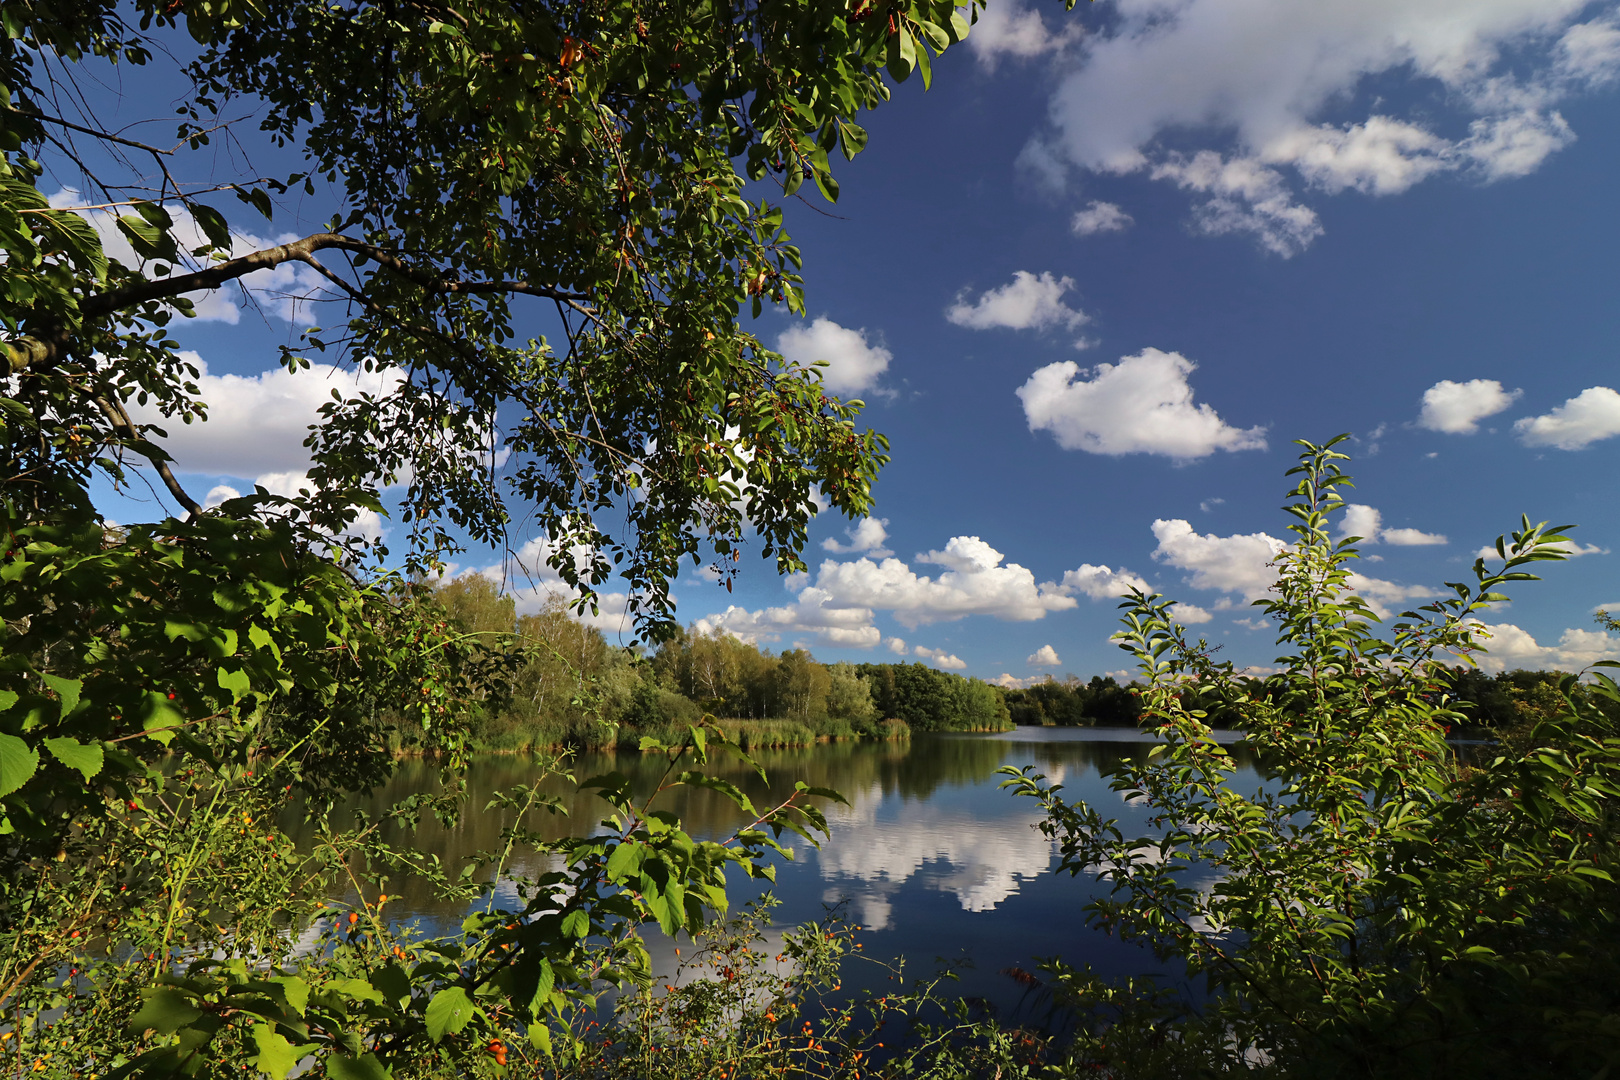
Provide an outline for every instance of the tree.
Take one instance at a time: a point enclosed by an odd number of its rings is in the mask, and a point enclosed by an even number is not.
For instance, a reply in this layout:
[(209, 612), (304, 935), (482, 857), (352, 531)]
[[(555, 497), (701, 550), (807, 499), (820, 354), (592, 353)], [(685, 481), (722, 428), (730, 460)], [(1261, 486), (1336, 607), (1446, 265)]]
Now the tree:
[[(1387, 630), (1352, 585), (1357, 537), (1332, 540), (1332, 515), (1343, 509), (1340, 437), (1319, 447), (1305, 442), (1289, 506), (1296, 542), (1279, 555), (1275, 595), (1257, 602), (1278, 627), (1282, 671), (1261, 680), (1245, 679), (1174, 623), (1172, 602), (1137, 592), (1117, 638), (1138, 660), (1146, 678), (1141, 719), (1157, 740), (1151, 752), (1116, 767), (1112, 787), (1149, 812), (1150, 831), (1138, 835), (1026, 772), (1011, 770), (1006, 785), (1040, 801), (1068, 872), (1093, 874), (1111, 890), (1085, 909), (1092, 923), (1150, 947), (1173, 970), (1178, 989), (1139, 980), (1116, 984), (1085, 969), (1054, 966), (1054, 986), (1076, 1010), (1081, 1029), (1065, 1064), (1073, 1074), (1151, 1078), (1232, 1075), (1339, 1077), (1602, 1075), (1615, 1064), (1616, 1008), (1620, 1006), (1620, 907), (1614, 801), (1620, 793), (1620, 741), (1614, 724), (1565, 678), (1559, 707), (1482, 765), (1463, 766), (1443, 740), (1459, 717), (1447, 662), (1471, 663), (1485, 640), (1477, 619), (1533, 563), (1564, 558), (1563, 530), (1528, 522), (1473, 565), (1474, 582), (1449, 583), (1450, 597), (1399, 615)], [(1234, 788), (1235, 760), (1211, 735), (1217, 710), (1244, 730), (1263, 781), (1251, 795)], [(1599, 673), (1589, 695), (1620, 702), (1620, 687)]]
[[(409, 579), (388, 576), (352, 528), (389, 502), (408, 529), (405, 570), (436, 569), (464, 540), (505, 546), (516, 519), (528, 522), (583, 608), (613, 573), (627, 578), (639, 627), (653, 637), (672, 627), (668, 585), (683, 559), (731, 573), (750, 529), (781, 570), (796, 570), (816, 500), (863, 515), (887, 443), (855, 425), (861, 404), (825, 394), (818, 372), (789, 366), (738, 324), (770, 302), (802, 312), (798, 262), (778, 208), (745, 199), (746, 182), (775, 175), (790, 196), (808, 179), (835, 198), (829, 153), (857, 154), (867, 140), (854, 115), (888, 96), (884, 80), (920, 72), (969, 25), (948, 0), (870, 3), (581, 0), (551, 3), (88, 0), (6, 7), (0, 51), (0, 311), (8, 368), (0, 387), (0, 934), (0, 1002), (75, 1039), (94, 1065), (199, 1071), (216, 1053), (281, 1078), (304, 1055), (326, 1058), (329, 1075), (379, 1076), (395, 1062), (457, 1069), (473, 1059), (472, 1032), (528, 1038), (538, 1054), (600, 982), (643, 974), (635, 926), (691, 927), (725, 904), (724, 866), (756, 863), (775, 835), (756, 828), (724, 845), (696, 841), (609, 780), (601, 788), (618, 815), (604, 834), (559, 846), (525, 829), (522, 816), (555, 807), (535, 788), (511, 797), (509, 843), (547, 846), (568, 870), (524, 884), (520, 910), (492, 911), (399, 983), (405, 949), (376, 912), (388, 866), (428, 867), (324, 816), (344, 791), (377, 783), (392, 766), (390, 716), (413, 715), (425, 750), (454, 766), (465, 750), (468, 699), (501, 679)], [(161, 428), (131, 415), (147, 405), (173, 425), (204, 417), (193, 368), (168, 330), (207, 292), (292, 263), (317, 276), (344, 313), (278, 353), (290, 371), (321, 357), (374, 375), (381, 391), (331, 401), (309, 437), (315, 468), (298, 496), (255, 492), (208, 510), (173, 475)], [(127, 102), (169, 94), (142, 89), (134, 70), (165, 65), (182, 86), (174, 139), (146, 142), (109, 129), (94, 103), (128, 85)], [(149, 464), (185, 518), (114, 528), (101, 520), (90, 493), (95, 483), (129, 484)], [(328, 953), (293, 958), (276, 915), (309, 916), (326, 887), (349, 889), (357, 908)], [(327, 202), (331, 217), (285, 243), (254, 248), (232, 201), (283, 223), (295, 193)], [(299, 165), (218, 175), (240, 110)], [(296, 798), (324, 827), (317, 855), (292, 854), (269, 822)], [(761, 818), (772, 829), (818, 823), (802, 791)], [(74, 174), (82, 202), (52, 206), (48, 185)], [(93, 981), (92, 1004), (55, 976), (65, 962)], [(91, 962), (83, 942), (124, 941), (123, 959)], [(108, 237), (129, 244), (133, 259), (109, 257)], [(260, 977), (284, 961), (302, 973)]]

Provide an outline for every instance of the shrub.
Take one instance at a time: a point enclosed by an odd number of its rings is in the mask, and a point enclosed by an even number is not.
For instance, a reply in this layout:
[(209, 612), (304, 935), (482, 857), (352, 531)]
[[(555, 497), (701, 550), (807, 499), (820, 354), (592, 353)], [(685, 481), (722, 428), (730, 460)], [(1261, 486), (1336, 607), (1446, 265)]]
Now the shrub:
[[(1172, 603), (1137, 592), (1118, 638), (1144, 671), (1143, 720), (1158, 745), (1114, 770), (1113, 788), (1150, 809), (1154, 831), (1138, 836), (1027, 772), (1010, 774), (1007, 785), (1040, 801), (1069, 873), (1093, 873), (1113, 891), (1085, 908), (1091, 923), (1145, 944), (1186, 974), (1173, 990), (1143, 980), (1113, 984), (1082, 968), (1053, 965), (1054, 983), (1075, 1010), (1081, 1028), (1064, 1062), (1067, 1073), (1138, 1078), (1229, 1075), (1337, 1077), (1439, 1077), (1601, 1076), (1620, 1061), (1620, 921), (1613, 799), (1620, 790), (1620, 736), (1589, 696), (1620, 703), (1620, 687), (1602, 675), (1582, 694), (1568, 676), (1558, 686), (1558, 703), (1522, 740), (1473, 769), (1449, 753), (1443, 735), (1460, 717), (1445, 662), (1471, 663), (1485, 636), (1476, 617), (1534, 562), (1560, 558), (1561, 530), (1529, 525), (1498, 542), (1499, 567), (1476, 560), (1473, 583), (1452, 583), (1450, 598), (1399, 615), (1383, 637), (1374, 632), (1380, 619), (1353, 590), (1354, 537), (1334, 543), (1329, 518), (1343, 507), (1337, 441), (1304, 447), (1290, 506), (1297, 541), (1279, 556), (1275, 597), (1259, 602), (1279, 628), (1283, 670), (1262, 680), (1243, 679), (1172, 620)], [(1213, 711), (1232, 717), (1256, 753), (1263, 784), (1247, 796), (1233, 788), (1234, 758), (1210, 736)]]

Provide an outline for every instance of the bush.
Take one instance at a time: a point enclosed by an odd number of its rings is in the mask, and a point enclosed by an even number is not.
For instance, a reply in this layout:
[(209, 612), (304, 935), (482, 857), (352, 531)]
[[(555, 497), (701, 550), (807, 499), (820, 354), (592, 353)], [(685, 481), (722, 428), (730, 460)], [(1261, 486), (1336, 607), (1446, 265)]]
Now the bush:
[[(1587, 695), (1620, 703), (1620, 686), (1600, 675), (1584, 694), (1568, 676), (1558, 686), (1558, 704), (1523, 740), (1477, 768), (1464, 767), (1447, 749), (1443, 733), (1460, 718), (1444, 662), (1481, 651), (1477, 616), (1534, 562), (1562, 558), (1560, 531), (1528, 523), (1499, 545), (1500, 569), (1475, 561), (1475, 584), (1454, 584), (1452, 597), (1400, 615), (1384, 637), (1373, 632), (1379, 619), (1351, 587), (1352, 540), (1333, 542), (1329, 517), (1343, 506), (1336, 441), (1304, 448), (1291, 506), (1297, 543), (1280, 555), (1276, 597), (1261, 602), (1288, 651), (1282, 671), (1263, 680), (1244, 679), (1173, 622), (1172, 603), (1137, 593), (1119, 637), (1147, 676), (1142, 715), (1158, 745), (1114, 769), (1113, 788), (1151, 809), (1156, 831), (1138, 836), (1026, 773), (1012, 772), (1006, 784), (1040, 801), (1068, 872), (1094, 874), (1112, 889), (1085, 909), (1091, 923), (1145, 944), (1186, 973), (1171, 990), (1145, 980), (1114, 984), (1082, 968), (1053, 965), (1054, 985), (1074, 1009), (1080, 1030), (1063, 1064), (1066, 1074), (1151, 1078), (1245, 1074), (1284, 1077), (1449, 1077), (1602, 1076), (1616, 1064), (1620, 1037), (1620, 904), (1614, 797), (1620, 793), (1620, 736)], [(1213, 738), (1208, 701), (1246, 730), (1263, 783), (1251, 796), (1234, 790), (1235, 761)]]

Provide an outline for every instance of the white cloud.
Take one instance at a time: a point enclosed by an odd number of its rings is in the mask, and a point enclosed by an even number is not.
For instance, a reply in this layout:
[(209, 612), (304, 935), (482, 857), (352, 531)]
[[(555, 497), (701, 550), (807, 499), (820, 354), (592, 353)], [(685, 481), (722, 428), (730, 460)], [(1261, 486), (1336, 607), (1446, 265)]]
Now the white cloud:
[(1481, 667), (1491, 671), (1500, 671), (1512, 668), (1542, 668), (1553, 667), (1565, 670), (1580, 670), (1600, 660), (1620, 658), (1620, 639), (1605, 632), (1571, 628), (1563, 631), (1556, 645), (1540, 645), (1530, 633), (1512, 623), (1488, 624), (1479, 623), (1480, 636), (1487, 652), (1477, 658)]
[(1077, 607), (1076, 592), (1098, 599), (1114, 598), (1130, 584), (1146, 589), (1147, 583), (1132, 573), (1087, 564), (1065, 573), (1062, 582), (1037, 582), (1032, 571), (1016, 563), (1005, 563), (1003, 554), (976, 536), (953, 536), (943, 549), (918, 554), (914, 562), (944, 567), (938, 575), (919, 574), (901, 559), (865, 557), (848, 561), (826, 559), (810, 584), (806, 578), (794, 582), (795, 603), (752, 611), (735, 605), (697, 621), (700, 629), (721, 630), (749, 641), (774, 641), (788, 635), (807, 634), (832, 645), (866, 648), (882, 644), (897, 655), (944, 656), (933, 651), (919, 652), (900, 638), (884, 638), (874, 623), (876, 612), (887, 612), (908, 628), (982, 615), (1008, 621), (1035, 621), (1049, 613)]
[[(1465, 172), (1490, 182), (1531, 172), (1575, 137), (1555, 106), (1572, 95), (1614, 80), (1620, 68), (1620, 34), (1610, 10), (1587, 22), (1576, 22), (1594, 6), (1589, 0), (1380, 0), (1344, 5), (1279, 0), (1118, 0), (1114, 22), (1075, 51), (1049, 105), (1053, 129), (1022, 156), (1055, 181), (1065, 165), (1114, 174), (1142, 169), (1207, 196), (1194, 219), (1207, 232), (1249, 231), (1268, 249), (1287, 255), (1309, 244), (1322, 230), (1313, 212), (1294, 201), (1284, 169), (1301, 185), (1328, 193), (1354, 189), (1372, 195), (1395, 194), (1436, 175)], [(1394, 78), (1426, 89), (1401, 116), (1384, 95), (1357, 95), (1369, 82)], [(1373, 103), (1338, 123), (1324, 123), (1328, 110), (1341, 113), (1364, 96)], [(1172, 152), (1160, 140), (1173, 134), (1186, 150)]]
[(1153, 590), (1145, 580), (1122, 567), (1117, 572), (1105, 565), (1082, 564), (1078, 569), (1064, 572), (1062, 587), (1066, 590), (1083, 594), (1094, 600), (1117, 600), (1133, 589), (1148, 593)]
[(1061, 661), (1055, 650), (1050, 644), (1046, 644), (1026, 658), (1026, 663), (1032, 666), (1043, 667), (1057, 667), (1061, 665)]
[(868, 343), (866, 329), (852, 330), (844, 327), (822, 316), (806, 326), (792, 326), (778, 336), (776, 349), (793, 364), (808, 368), (819, 361), (826, 364), (821, 370), (824, 388), (838, 395), (849, 395), (877, 390), (879, 380), (889, 367), (894, 354), (880, 345)]
[(936, 650), (923, 646), (917, 646), (912, 650), (912, 654), (930, 660), (937, 666), (945, 670), (961, 670), (967, 667), (966, 662), (954, 655), (941, 650)]
[(1045, 674), (1035, 675), (1024, 678), (1016, 677), (1005, 672), (1000, 675), (985, 681), (1007, 689), (1023, 689), (1049, 680), (1052, 676)]
[(967, 37), (966, 43), (982, 67), (993, 71), (1002, 57), (1029, 59), (1062, 51), (1079, 40), (1082, 31), (1078, 21), (1071, 20), (1057, 33), (1046, 26), (1041, 13), (1027, 9), (1021, 0), (999, 0), (980, 12)]
[(1295, 201), (1281, 174), (1250, 157), (1226, 158), (1214, 151), (1203, 150), (1191, 155), (1169, 154), (1151, 168), (1152, 179), (1169, 180), (1182, 189), (1209, 196), (1195, 207), (1192, 223), (1195, 230), (1205, 235), (1251, 234), (1265, 249), (1287, 258), (1307, 248), (1323, 231), (1315, 211)]
[[(1263, 532), (1222, 537), (1214, 534), (1200, 534), (1184, 519), (1157, 519), (1151, 527), (1158, 542), (1153, 558), (1188, 572), (1187, 583), (1194, 588), (1221, 591), (1251, 600), (1267, 597), (1277, 578), (1276, 559), (1290, 545)], [(1376, 614), (1383, 616), (1408, 600), (1435, 596), (1433, 591), (1421, 586), (1406, 586), (1352, 572), (1347, 580), (1351, 590), (1365, 599)], [(1225, 597), (1213, 607), (1224, 611), (1233, 605)], [(1178, 608), (1178, 615), (1184, 623), (1198, 621), (1187, 617), (1183, 609)]]
[(889, 520), (867, 517), (844, 531), (849, 538), (847, 545), (833, 538), (825, 539), (822, 543), (823, 549), (835, 554), (866, 553), (879, 558), (894, 554), (885, 547), (887, 539), (886, 526)]
[(1088, 236), (1103, 233), (1123, 231), (1135, 223), (1133, 217), (1116, 204), (1094, 200), (1075, 214), (1071, 222), (1071, 231), (1078, 236)]
[(723, 612), (697, 620), (694, 625), (702, 632), (722, 631), (749, 642), (776, 641), (785, 636), (812, 634), (824, 644), (838, 647), (871, 648), (880, 643), (881, 633), (873, 624), (874, 611), (866, 607), (839, 606), (826, 590), (808, 587), (799, 593), (796, 604), (753, 611), (737, 606), (730, 606)]
[(1425, 532), (1414, 528), (1385, 529), (1380, 535), (1382, 542), (1397, 546), (1423, 546), (1442, 545), (1448, 543), (1448, 538), (1442, 534)]
[(215, 486), (208, 491), (203, 500), (204, 509), (212, 509), (229, 500), (241, 497), (241, 492), (232, 486), (220, 484)]
[(978, 330), (999, 328), (1044, 330), (1059, 326), (1074, 330), (1090, 322), (1088, 314), (1065, 305), (1062, 297), (1075, 286), (1070, 277), (1058, 278), (1048, 271), (1038, 275), (1020, 270), (1015, 273), (1012, 282), (998, 288), (985, 291), (973, 302), (967, 302), (968, 291), (964, 290), (946, 312), (946, 319), (955, 325)]
[(829, 604), (844, 607), (863, 607), (892, 612), (901, 624), (910, 627), (982, 614), (1012, 621), (1027, 621), (1043, 618), (1047, 612), (1072, 608), (1077, 602), (1060, 586), (1050, 582), (1038, 584), (1031, 571), (1015, 563), (1002, 564), (1003, 554), (977, 537), (953, 537), (942, 550), (919, 554), (915, 561), (946, 567), (936, 578), (918, 574), (898, 558), (887, 558), (878, 563), (867, 557), (846, 563), (827, 559), (818, 570), (815, 587), (829, 595)]
[(1061, 447), (1114, 456), (1132, 453), (1160, 454), (1180, 460), (1200, 458), (1219, 450), (1266, 449), (1265, 428), (1238, 429), (1224, 422), (1208, 404), (1195, 404), (1187, 377), (1197, 366), (1180, 354), (1149, 348), (1116, 364), (1100, 364), (1088, 370), (1068, 360), (1038, 368), (1018, 391), (1031, 431), (1050, 430)]
[(1288, 545), (1283, 541), (1263, 533), (1246, 534), (1221, 537), (1214, 534), (1200, 535), (1187, 521), (1180, 519), (1160, 519), (1153, 522), (1152, 531), (1158, 543), (1152, 558), (1189, 572), (1188, 583), (1195, 588), (1236, 593), (1250, 600), (1266, 596), (1277, 575), (1271, 564)]
[(1608, 387), (1599, 386), (1589, 388), (1543, 415), (1524, 418), (1515, 422), (1514, 429), (1523, 444), (1533, 447), (1551, 447), (1563, 450), (1579, 450), (1601, 440), (1620, 434), (1620, 394)]
[(159, 442), (175, 460), (175, 471), (250, 479), (278, 473), (305, 473), (311, 465), (308, 450), (303, 444), (311, 424), (318, 422), (320, 405), (331, 402), (334, 389), (347, 398), (357, 393), (383, 394), (398, 384), (398, 373), (366, 373), (318, 363), (292, 373), (281, 367), (252, 376), (210, 374), (207, 363), (195, 352), (182, 351), (180, 357), (198, 368), (199, 397), (208, 405), (208, 421), (188, 424), (162, 416), (154, 406), (130, 405), (131, 416), (138, 422), (159, 424), (169, 435)]
[(1559, 43), (1559, 67), (1570, 76), (1596, 86), (1612, 82), (1620, 72), (1620, 29), (1612, 16), (1573, 26), (1565, 33)]
[(1184, 625), (1195, 625), (1211, 622), (1214, 617), (1211, 612), (1197, 605), (1182, 601), (1177, 601), (1173, 611), (1174, 619)]
[(1478, 429), (1479, 421), (1503, 411), (1522, 395), (1522, 390), (1507, 391), (1498, 380), (1475, 379), (1464, 383), (1447, 380), (1438, 382), (1424, 392), (1418, 423), (1419, 427), (1450, 434), (1474, 434)]
[(1339, 529), (1339, 537), (1360, 536), (1366, 545), (1381, 542), (1396, 546), (1423, 546), (1444, 544), (1449, 541), (1444, 535), (1426, 532), (1413, 528), (1385, 529), (1382, 524), (1382, 516), (1380, 510), (1364, 504), (1347, 504)]

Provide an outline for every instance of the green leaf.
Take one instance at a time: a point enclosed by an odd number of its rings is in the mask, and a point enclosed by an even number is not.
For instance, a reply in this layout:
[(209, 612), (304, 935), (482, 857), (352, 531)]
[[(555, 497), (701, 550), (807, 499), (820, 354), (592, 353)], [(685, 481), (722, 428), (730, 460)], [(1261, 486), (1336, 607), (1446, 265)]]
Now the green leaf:
[(103, 747), (99, 744), (84, 744), (70, 737), (45, 738), (43, 745), (51, 755), (63, 764), (80, 772), (87, 783), (102, 771), (105, 759)]
[(310, 994), (309, 984), (302, 978), (297, 976), (279, 976), (268, 980), (280, 986), (284, 997), (289, 1007), (300, 1016), (304, 1014)]
[(408, 975), (400, 965), (391, 962), (371, 974), (370, 982), (384, 998), (401, 1005), (410, 998), (412, 993), (412, 984)]
[(229, 670), (221, 668), (217, 673), (216, 680), (221, 689), (231, 692), (235, 698), (239, 699), (251, 691), (251, 680), (246, 671), (241, 669)]
[(178, 988), (167, 986), (157, 986), (140, 991), (143, 1003), (141, 1008), (130, 1021), (129, 1029), (136, 1033), (152, 1030), (164, 1035), (172, 1034), (202, 1017), (203, 1013), (193, 1003), (191, 996)]
[(567, 914), (562, 920), (561, 927), (563, 933), (576, 938), (583, 938), (588, 935), (590, 928), (590, 921), (588, 913), (582, 909), (575, 909)]
[(41, 676), (43, 682), (57, 694), (61, 702), (60, 716), (65, 717), (74, 711), (79, 703), (83, 685), (81, 680), (61, 677), (47, 674)]
[(332, 1080), (388, 1080), (390, 1073), (372, 1053), (368, 1053), (358, 1058), (343, 1056), (334, 1056), (327, 1059), (326, 1068), (326, 1076)]
[(174, 261), (178, 258), (173, 238), (160, 227), (139, 215), (126, 214), (117, 218), (115, 224), (141, 258), (146, 259), (162, 259)]
[(273, 207), (268, 195), (260, 188), (247, 189), (233, 185), (233, 191), (240, 200), (257, 209), (267, 221), (272, 219), (273, 213)]
[(194, 218), (209, 240), (216, 248), (228, 250), (231, 246), (230, 230), (227, 221), (219, 211), (205, 204), (193, 203), (189, 208)]
[(463, 988), (452, 986), (438, 991), (427, 1006), (424, 1017), (430, 1039), (437, 1045), (446, 1034), (458, 1033), (471, 1020), (476, 1008)]
[(299, 1060), (299, 1052), (290, 1041), (280, 1034), (269, 1024), (261, 1023), (253, 1027), (253, 1039), (259, 1053), (249, 1057), (249, 1061), (275, 1080), (283, 1080)]
[(151, 691), (144, 696), (140, 713), (143, 731), (157, 741), (166, 745), (173, 738), (173, 732), (165, 730), (184, 724), (186, 719), (170, 702), (166, 693)]
[(22, 787), (37, 771), (39, 760), (37, 751), (21, 739), (9, 734), (0, 734), (0, 797), (8, 795)]

